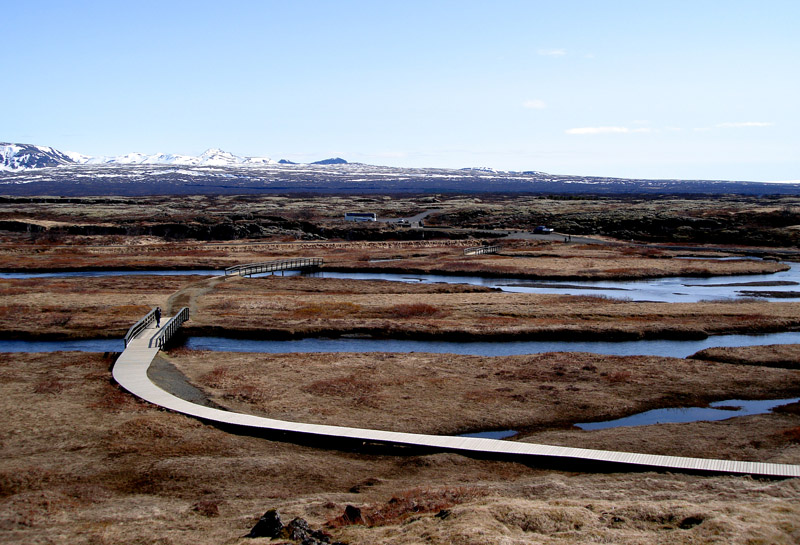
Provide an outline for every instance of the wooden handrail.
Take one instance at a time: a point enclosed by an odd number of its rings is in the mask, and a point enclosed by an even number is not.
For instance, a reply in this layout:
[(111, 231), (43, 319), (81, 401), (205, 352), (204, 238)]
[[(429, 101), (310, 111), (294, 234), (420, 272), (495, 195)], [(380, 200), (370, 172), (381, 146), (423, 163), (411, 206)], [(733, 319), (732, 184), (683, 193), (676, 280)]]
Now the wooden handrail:
[(240, 276), (247, 276), (269, 272), (315, 268), (322, 266), (324, 262), (323, 258), (291, 258), (289, 259), (277, 260), (258, 263), (253, 263), (233, 266), (225, 269), (225, 276), (237, 274)]
[(151, 324), (156, 322), (155, 312), (157, 308), (153, 308), (151, 311), (133, 325), (129, 329), (124, 338), (125, 347), (127, 347), (130, 340), (134, 338)]
[(463, 249), (463, 255), (468, 255), (493, 254), (499, 252), (501, 246), (497, 245), (486, 245), (488, 246), (472, 247)]
[(148, 348), (159, 347), (163, 347), (166, 343), (183, 323), (189, 319), (189, 307), (183, 307), (155, 334), (151, 338), (148, 344)]

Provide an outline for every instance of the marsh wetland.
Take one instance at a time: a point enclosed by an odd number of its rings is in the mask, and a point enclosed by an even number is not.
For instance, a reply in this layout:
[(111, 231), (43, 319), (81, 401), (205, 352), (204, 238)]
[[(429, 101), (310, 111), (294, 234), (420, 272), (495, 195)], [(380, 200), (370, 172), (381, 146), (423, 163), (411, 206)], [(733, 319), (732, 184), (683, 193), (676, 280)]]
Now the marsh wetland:
[[(338, 197), (312, 202), (278, 196), (245, 198), (154, 198), (147, 208), (123, 198), (59, 200), (54, 203), (9, 199), (0, 216), (42, 229), (0, 231), (0, 301), (0, 334), (6, 342), (75, 342), (121, 338), (129, 326), (156, 304), (169, 313), (188, 305), (193, 315), (182, 331), (188, 340), (159, 354), (165, 389), (184, 381), (214, 406), (287, 420), (437, 434), (515, 430), (514, 441), (659, 454), (800, 464), (800, 346), (800, 299), (756, 296), (739, 291), (793, 291), (797, 247), (790, 240), (796, 203), (786, 196), (773, 202), (744, 199), (621, 202), (431, 196), (416, 198)], [(4, 456), (0, 464), (0, 538), (9, 543), (259, 543), (271, 540), (243, 538), (265, 510), (277, 508), (286, 521), (298, 515), (347, 543), (796, 543), (800, 538), (800, 485), (796, 479), (770, 481), (741, 477), (642, 472), (594, 473), (579, 467), (549, 467), (436, 453), (304, 444), (238, 433), (153, 407), (127, 394), (109, 379), (114, 349), (96, 351), (6, 352), (0, 360), (4, 418), (0, 428)], [(581, 232), (579, 219), (596, 213), (595, 228), (610, 214), (643, 210), (637, 228), (652, 224), (650, 213), (689, 218), (735, 216), (732, 227), (771, 217), (773, 233), (756, 246), (720, 246), (722, 240), (699, 240), (701, 222), (669, 239), (663, 228), (622, 243), (609, 232)], [(587, 430), (573, 424), (609, 420), (657, 409), (707, 407), (721, 401), (787, 399), (770, 412), (705, 421)], [(338, 235), (350, 229), (334, 218), (344, 210), (362, 206), (396, 218), (435, 207), (443, 211), (432, 218), (434, 239), (412, 240), (422, 233), (395, 226), (355, 226), (339, 240), (305, 228), (290, 233), (289, 222), (323, 225)], [(597, 244), (500, 237), (500, 255), (463, 256), (463, 248), (487, 241), (468, 232), (559, 223), (546, 214), (561, 213), (574, 235), (596, 237)], [(177, 225), (238, 222), (249, 225), (268, 211), (283, 231), (211, 243), (185, 237), (186, 229), (159, 234), (145, 218), (166, 218)], [(212, 273), (230, 265), (296, 256), (324, 257), (323, 275), (228, 278)], [(702, 342), (690, 351), (603, 353), (600, 348), (561, 349), (571, 343)], [(668, 301), (615, 289), (644, 279), (679, 294), (692, 288), (703, 296)], [(497, 346), (541, 342), (543, 349), (493, 353), (450, 350), (446, 347), (484, 343)], [(367, 347), (302, 351), (302, 344), (321, 337)], [(218, 351), (196, 342), (211, 335), (245, 345), (245, 351)], [(341, 518), (348, 504), (361, 508), (366, 524), (349, 524)], [(747, 343), (752, 335), (775, 335), (781, 340)], [(248, 343), (275, 342), (269, 351), (246, 348)], [(400, 275), (395, 279), (339, 277), (343, 275)], [(734, 335), (738, 342), (714, 344), (715, 337)], [(454, 239), (441, 235), (449, 229), (460, 230)], [(388, 347), (408, 342), (414, 350)]]

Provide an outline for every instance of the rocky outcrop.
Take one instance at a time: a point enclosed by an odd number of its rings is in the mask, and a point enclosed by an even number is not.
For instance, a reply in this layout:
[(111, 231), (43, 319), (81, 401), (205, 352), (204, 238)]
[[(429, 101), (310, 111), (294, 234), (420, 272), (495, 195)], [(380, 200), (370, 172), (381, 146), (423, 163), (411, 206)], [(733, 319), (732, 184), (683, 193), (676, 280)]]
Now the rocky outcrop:
[(294, 518), (289, 524), (283, 525), (280, 515), (276, 509), (270, 509), (263, 515), (249, 533), (244, 537), (253, 538), (258, 538), (267, 537), (273, 539), (277, 538), (290, 540), (298, 542), (304, 545), (345, 545), (340, 542), (335, 541), (331, 541), (331, 536), (322, 530), (312, 530), (305, 519), (298, 517)]

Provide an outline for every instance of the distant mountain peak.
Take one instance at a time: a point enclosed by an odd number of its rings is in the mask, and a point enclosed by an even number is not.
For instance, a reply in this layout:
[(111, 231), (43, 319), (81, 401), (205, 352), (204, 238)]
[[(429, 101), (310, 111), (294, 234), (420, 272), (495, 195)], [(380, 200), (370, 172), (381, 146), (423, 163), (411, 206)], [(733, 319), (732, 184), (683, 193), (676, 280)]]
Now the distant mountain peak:
[(311, 163), (317, 165), (331, 165), (348, 164), (348, 162), (341, 158), (337, 157), (335, 158), (331, 158), (318, 161)]
[(28, 144), (8, 143), (0, 143), (0, 170), (20, 170), (52, 167), (73, 164), (74, 160), (69, 156), (53, 148)]

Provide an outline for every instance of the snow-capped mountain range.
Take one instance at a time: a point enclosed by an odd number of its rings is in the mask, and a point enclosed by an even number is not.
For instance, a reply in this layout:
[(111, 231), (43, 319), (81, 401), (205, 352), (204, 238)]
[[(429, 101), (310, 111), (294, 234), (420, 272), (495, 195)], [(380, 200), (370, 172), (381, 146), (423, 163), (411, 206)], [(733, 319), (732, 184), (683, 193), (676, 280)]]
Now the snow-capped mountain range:
[(70, 152), (64, 153), (78, 164), (122, 164), (131, 165), (140, 164), (144, 165), (151, 164), (159, 164), (193, 166), (227, 166), (250, 165), (262, 165), (275, 164), (276, 162), (269, 158), (261, 157), (241, 157), (219, 149), (208, 149), (199, 156), (193, 156), (159, 153), (150, 155), (139, 153), (130, 153), (122, 156), (106, 157), (92, 157)]
[(235, 194), (296, 193), (454, 193), (619, 194), (707, 194), (800, 195), (800, 183), (775, 184), (743, 181), (662, 179), (652, 180), (553, 174), (537, 171), (506, 171), (483, 168), (458, 169), (389, 167), (348, 162), (338, 158), (302, 164), (259, 157), (242, 157), (217, 149), (211, 149), (196, 157), (170, 154), (132, 154), (116, 157), (90, 157), (75, 153), (65, 153), (49, 147), (11, 143), (0, 143), (0, 195), (54, 195), (69, 196), (92, 195)]
[[(0, 143), (0, 170), (10, 171), (45, 168), (70, 165), (160, 165), (203, 166), (249, 166), (278, 164), (278, 162), (266, 157), (243, 157), (218, 149), (210, 149), (198, 156), (179, 155), (162, 153), (152, 154), (133, 153), (111, 157), (95, 157), (73, 152), (62, 152), (50, 147), (13, 143)], [(312, 164), (343, 164), (347, 162), (339, 158), (323, 160)]]

